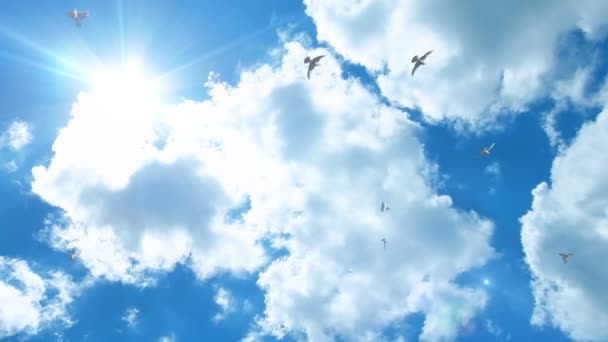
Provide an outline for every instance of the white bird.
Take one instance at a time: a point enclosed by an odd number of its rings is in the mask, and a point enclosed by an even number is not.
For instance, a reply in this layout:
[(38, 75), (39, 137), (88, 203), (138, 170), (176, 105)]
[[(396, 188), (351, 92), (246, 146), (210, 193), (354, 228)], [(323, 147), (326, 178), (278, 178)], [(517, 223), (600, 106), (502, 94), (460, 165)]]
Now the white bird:
[(566, 253), (559, 253), (559, 254), (562, 258), (565, 264), (569, 263), (568, 262), (569, 257), (575, 255), (571, 253), (564, 254)]
[(387, 240), (384, 238), (383, 238), (379, 241), (383, 242), (383, 248), (386, 249)]
[(70, 257), (73, 262), (81, 253), (81, 251), (79, 250), (74, 253), (70, 253)]
[(81, 24), (80, 20), (85, 18), (89, 16), (91, 14), (87, 11), (78, 11), (77, 9), (73, 9), (72, 11), (67, 12), (68, 16), (76, 21), (76, 25), (81, 28)]
[(481, 156), (488, 155), (490, 154), (490, 150), (494, 147), (495, 143), (493, 143), (487, 148), (482, 148), (482, 151), (481, 149), (480, 154)]
[(381, 204), (380, 211), (381, 209), (381, 213), (382, 212), (390, 210), (390, 208), (388, 206), (387, 207), (383, 201)]
[(325, 55), (321, 55), (316, 57), (311, 60), (310, 57), (307, 56), (304, 61), (304, 63), (309, 64), (308, 69), (307, 76), (310, 81), (310, 74), (312, 70), (316, 67), (320, 65), (319, 62)]
[(426, 53), (421, 57), (419, 58), (417, 55), (412, 58), (411, 62), (414, 63), (415, 63), (411, 74), (413, 76), (418, 67), (422, 66), (420, 65), (425, 65), (424, 60), (425, 62), (426, 57), (434, 51), (435, 50), (431, 50)]

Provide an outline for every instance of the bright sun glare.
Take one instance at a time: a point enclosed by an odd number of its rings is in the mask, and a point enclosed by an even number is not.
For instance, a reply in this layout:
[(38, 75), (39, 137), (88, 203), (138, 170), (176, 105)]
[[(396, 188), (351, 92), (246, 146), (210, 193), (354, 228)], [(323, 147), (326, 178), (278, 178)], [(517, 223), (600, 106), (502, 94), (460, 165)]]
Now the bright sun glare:
[(116, 68), (110, 68), (106, 66), (100, 66), (94, 69), (88, 79), (94, 93), (101, 96), (107, 100), (111, 100), (114, 104), (127, 106), (130, 104), (135, 104), (141, 101), (149, 101), (157, 99), (165, 89), (164, 85), (159, 79), (155, 79), (146, 74), (143, 64), (138, 60), (131, 60)]

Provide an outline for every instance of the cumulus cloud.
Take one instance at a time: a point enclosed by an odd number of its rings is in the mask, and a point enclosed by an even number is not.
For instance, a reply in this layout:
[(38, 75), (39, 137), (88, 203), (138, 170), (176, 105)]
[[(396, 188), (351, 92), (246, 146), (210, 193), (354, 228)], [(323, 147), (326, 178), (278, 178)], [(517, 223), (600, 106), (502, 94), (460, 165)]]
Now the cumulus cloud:
[(25, 261), (0, 256), (0, 338), (4, 338), (19, 334), (33, 335), (52, 324), (62, 324), (67, 327), (73, 324), (68, 312), (68, 307), (72, 302), (78, 287), (68, 276), (60, 272), (52, 272), (46, 276), (42, 276), (34, 272)]
[[(427, 119), (432, 121), (444, 119), (461, 119), (478, 127), (492, 124), (504, 111), (523, 111), (530, 102), (541, 95), (548, 95), (550, 74), (557, 67), (555, 52), (563, 42), (563, 35), (580, 29), (588, 40), (596, 41), (606, 36), (608, 3), (594, 0), (554, 3), (539, 1), (493, 2), (477, 1), (464, 3), (435, 0), (388, 0), (340, 1), (305, 0), (306, 12), (315, 22), (319, 40), (326, 41), (349, 60), (364, 65), (378, 76), (378, 83), (383, 95), (403, 106), (420, 108)], [(410, 59), (429, 50), (436, 51), (428, 57), (427, 65), (420, 68), (414, 77), (410, 76), (412, 66)], [(569, 89), (562, 87), (559, 91), (577, 91), (576, 87)], [(542, 13), (543, 21), (538, 21), (538, 13)]]
[[(60, 250), (81, 249), (80, 260), (90, 269), (93, 276), (143, 285), (151, 284), (150, 274), (172, 269), (176, 263), (188, 259), (199, 276), (205, 278), (222, 271), (243, 272), (253, 271), (266, 261), (263, 250), (256, 242), (259, 237), (257, 232), (237, 222), (227, 224), (224, 220), (225, 212), (243, 199), (228, 196), (219, 176), (225, 169), (212, 168), (204, 159), (221, 153), (216, 147), (208, 143), (204, 127), (210, 125), (222, 129), (216, 123), (218, 112), (194, 119), (196, 105), (187, 102), (175, 107), (170, 116), (162, 116), (162, 106), (135, 99), (126, 107), (113, 105), (112, 99), (100, 94), (82, 93), (74, 106), (70, 122), (59, 134), (53, 146), (54, 154), (49, 166), (38, 166), (33, 169), (32, 191), (51, 204), (61, 208), (66, 215), (48, 222), (47, 235), (51, 245)], [(191, 125), (202, 134), (199, 142), (194, 134), (178, 136)], [(166, 130), (170, 131), (163, 151), (157, 148), (156, 143)]]
[[(276, 56), (281, 59), (277, 66), (264, 65), (243, 72), (238, 85), (229, 85), (213, 74), (207, 83), (210, 99), (202, 102), (186, 101), (159, 111), (143, 102), (126, 113), (93, 94), (81, 94), (67, 126), (61, 130), (53, 146), (54, 155), (49, 165), (34, 168), (32, 190), (48, 202), (64, 210), (64, 222), (49, 222), (48, 239), (57, 249), (77, 248), (83, 251), (80, 258), (95, 276), (136, 283), (151, 271), (169, 270), (177, 262), (185, 261), (202, 280), (223, 271), (232, 272), (256, 271), (269, 261), (260, 243), (267, 240), (273, 248), (285, 251), (287, 256), (270, 262), (257, 281), (266, 293), (266, 308), (251, 334), (298, 334), (314, 341), (332, 340), (340, 336), (379, 340), (383, 328), (416, 312), (426, 316), (421, 338), (429, 342), (454, 337), (459, 329), (483, 309), (488, 297), (482, 288), (465, 288), (454, 283), (459, 274), (480, 266), (495, 254), (490, 244), (493, 222), (454, 208), (450, 197), (436, 193), (437, 166), (427, 161), (417, 135), (422, 129), (402, 112), (385, 105), (355, 79), (343, 79), (338, 61), (326, 51), (308, 49), (299, 41), (286, 41)], [(310, 82), (306, 78), (305, 55), (328, 54)], [(226, 213), (242, 204), (248, 198), (251, 209), (238, 220), (225, 220)], [(392, 211), (380, 214), (379, 207), (381, 201), (388, 203)], [(385, 253), (382, 248), (381, 237), (390, 241)]]
[[(605, 175), (608, 171), (608, 156), (597, 152), (597, 147), (605, 144), (608, 133), (608, 112), (605, 108), (594, 121), (585, 123), (572, 143), (553, 162), (550, 183), (542, 182), (533, 191), (533, 203), (531, 209), (520, 220), (522, 224), (521, 237), (526, 259), (533, 276), (532, 286), (535, 302), (532, 323), (538, 325), (551, 324), (559, 328), (578, 341), (604, 341), (608, 339), (608, 326), (599, 322), (608, 322), (608, 296), (603, 285), (608, 283), (608, 272), (600, 261), (608, 257), (608, 180)], [(574, 253), (568, 264), (564, 264), (558, 253)]]
[(139, 311), (136, 307), (131, 307), (126, 310), (126, 311), (123, 317), (122, 316), (122, 320), (126, 322), (128, 327), (131, 328), (135, 328), (138, 322), (137, 321)]
[(19, 150), (27, 145), (32, 141), (33, 137), (30, 125), (24, 121), (20, 120), (14, 120), (10, 125), (5, 132), (0, 135), (0, 146), (4, 146), (8, 147), (13, 150)]

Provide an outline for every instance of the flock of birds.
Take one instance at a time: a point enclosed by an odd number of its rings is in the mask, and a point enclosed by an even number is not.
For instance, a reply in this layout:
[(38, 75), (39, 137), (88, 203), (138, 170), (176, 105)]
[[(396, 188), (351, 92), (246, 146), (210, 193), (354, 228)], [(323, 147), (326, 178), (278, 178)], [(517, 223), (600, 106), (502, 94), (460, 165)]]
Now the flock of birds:
[[(420, 57), (417, 55), (413, 57), (411, 61), (414, 65), (411, 74), (412, 78), (418, 68), (423, 65), (426, 65), (425, 60), (434, 50), (430, 50)], [(311, 59), (308, 55), (305, 59), (303, 63), (308, 64), (308, 69), (307, 76), (310, 81), (310, 73), (314, 68), (320, 65), (319, 62), (326, 55), (321, 55)], [(488, 156), (495, 145), (493, 142), (489, 147), (482, 148), (480, 152), (480, 156)], [(558, 253), (562, 258), (564, 263), (567, 264), (570, 256), (575, 255), (571, 253)], [(384, 212), (389, 210), (389, 208), (383, 201), (380, 206), (380, 211)], [(383, 244), (383, 249), (386, 250), (386, 246), (388, 242), (384, 237), (380, 240)]]
[[(303, 63), (308, 64), (308, 68), (307, 77), (310, 81), (310, 74), (312, 70), (316, 67), (320, 65), (319, 62), (326, 55), (321, 55), (311, 59), (308, 55), (305, 59)], [(414, 63), (414, 66), (410, 75), (413, 76), (416, 70), (422, 65), (426, 65), (425, 61), (428, 55), (429, 55), (435, 50), (432, 50), (419, 57), (417, 55), (412, 58), (411, 62)]]
[[(411, 74), (412, 78), (418, 68), (423, 65), (426, 65), (425, 60), (434, 50), (430, 50), (421, 56), (416, 55), (410, 60), (414, 65)], [(304, 60), (304, 64), (308, 64), (307, 77), (309, 81), (311, 73), (316, 67), (320, 66), (320, 60), (326, 55), (320, 55), (311, 59), (308, 55)], [(81, 11), (74, 9), (68, 12), (68, 16), (76, 21), (76, 26), (81, 27), (81, 20), (90, 16), (90, 11)], [(489, 147), (485, 147), (481, 149), (480, 156), (488, 156), (496, 143), (492, 143)], [(571, 253), (558, 253), (562, 258), (564, 263), (567, 264), (570, 256), (575, 255)], [(382, 201), (380, 208), (381, 212), (389, 211), (390, 208)], [(80, 254), (80, 251), (76, 251), (70, 254), (71, 260), (75, 260)], [(388, 241), (384, 237), (380, 240), (383, 244), (384, 251)]]

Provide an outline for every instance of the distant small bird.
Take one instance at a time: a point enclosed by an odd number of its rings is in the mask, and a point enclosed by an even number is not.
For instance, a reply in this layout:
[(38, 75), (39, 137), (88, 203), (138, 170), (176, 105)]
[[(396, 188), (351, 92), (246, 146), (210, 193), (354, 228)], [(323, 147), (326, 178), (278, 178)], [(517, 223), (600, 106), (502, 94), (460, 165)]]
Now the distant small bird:
[(73, 9), (72, 11), (67, 12), (68, 16), (76, 21), (76, 25), (77, 27), (81, 27), (82, 26), (80, 20), (85, 18), (89, 16), (91, 14), (87, 11), (78, 11), (77, 9)]
[(383, 242), (383, 247), (385, 251), (386, 248), (387, 240), (384, 238), (383, 238), (379, 241)]
[(416, 70), (422, 65), (426, 65), (424, 62), (427, 56), (433, 52), (435, 50), (431, 50), (426, 53), (421, 57), (419, 58), (417, 55), (412, 58), (411, 62), (415, 64), (414, 65), (411, 75), (412, 76), (413, 76)]
[(79, 250), (74, 253), (71, 253), (69, 254), (72, 261), (74, 261), (81, 253), (81, 251)]
[(381, 213), (382, 212), (390, 210), (390, 208), (388, 206), (387, 207), (383, 201), (381, 204), (380, 211), (381, 209)]
[(565, 264), (569, 263), (568, 262), (569, 257), (575, 255), (571, 253), (563, 254), (565, 253), (559, 253), (559, 254), (562, 258)]
[(310, 81), (310, 74), (312, 70), (316, 67), (320, 65), (319, 62), (325, 55), (321, 55), (316, 57), (311, 60), (310, 57), (307, 56), (304, 61), (304, 63), (309, 65), (308, 68), (307, 76)]
[(494, 147), (495, 143), (492, 143), (490, 147), (486, 148), (482, 148), (480, 152), (481, 157), (482, 156), (491, 154), (490, 153), (490, 150)]

